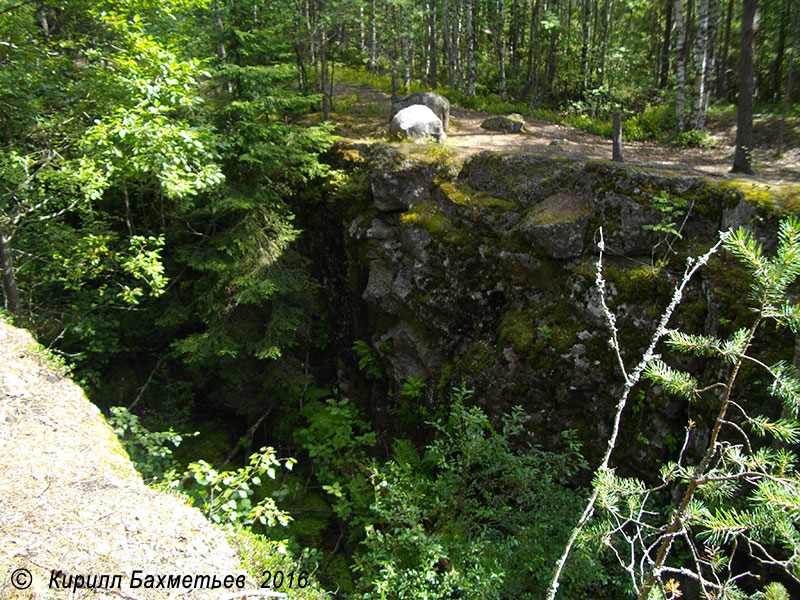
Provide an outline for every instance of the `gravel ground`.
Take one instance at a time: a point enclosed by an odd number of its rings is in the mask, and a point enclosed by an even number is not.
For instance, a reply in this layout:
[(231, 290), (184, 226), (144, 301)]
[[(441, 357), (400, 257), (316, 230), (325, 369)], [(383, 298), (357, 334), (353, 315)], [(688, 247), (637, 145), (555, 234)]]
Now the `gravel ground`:
[[(240, 598), (230, 590), (182, 589), (172, 591), (131, 589), (129, 585), (134, 570), (141, 570), (143, 575), (217, 575), (221, 581), (227, 575), (245, 575), (223, 532), (180, 498), (145, 486), (98, 409), (88, 401), (80, 388), (43, 362), (30, 334), (0, 321), (0, 599), (125, 598), (138, 600), (184, 598), (203, 599)], [(84, 589), (73, 593), (49, 588), (52, 569), (75, 575), (121, 574), (122, 586), (98, 593)], [(26, 591), (17, 591), (11, 581), (24, 585), (27, 576), (18, 569), (28, 569), (33, 579)], [(249, 581), (244, 589), (252, 590), (255, 582)]]

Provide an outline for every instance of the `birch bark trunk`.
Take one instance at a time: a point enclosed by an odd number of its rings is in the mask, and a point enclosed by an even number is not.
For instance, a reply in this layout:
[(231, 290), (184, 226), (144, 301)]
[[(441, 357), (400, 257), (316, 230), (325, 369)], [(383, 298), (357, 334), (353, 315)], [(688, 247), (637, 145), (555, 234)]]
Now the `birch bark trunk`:
[(503, 4), (504, 0), (497, 0), (497, 19), (495, 36), (496, 46), (496, 53), (498, 62), (499, 74), (499, 94), (502, 101), (506, 101), (506, 85), (505, 62), (505, 54), (503, 37), (504, 21), (504, 16), (503, 14), (504, 8)]
[(475, 43), (473, 27), (473, 0), (465, 0), (465, 29), (467, 49), (467, 94), (471, 97), (475, 95), (476, 87), (475, 50)]

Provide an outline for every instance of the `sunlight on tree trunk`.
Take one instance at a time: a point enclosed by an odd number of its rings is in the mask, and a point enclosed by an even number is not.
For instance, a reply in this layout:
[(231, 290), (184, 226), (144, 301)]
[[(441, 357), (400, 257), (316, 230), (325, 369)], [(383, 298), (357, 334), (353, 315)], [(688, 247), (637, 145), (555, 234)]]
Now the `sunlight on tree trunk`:
[(753, 174), (752, 166), (753, 130), (754, 78), (754, 58), (755, 40), (757, 28), (757, 12), (758, 0), (742, 0), (742, 23), (738, 85), (737, 126), (734, 160), (732, 171), (748, 174)]

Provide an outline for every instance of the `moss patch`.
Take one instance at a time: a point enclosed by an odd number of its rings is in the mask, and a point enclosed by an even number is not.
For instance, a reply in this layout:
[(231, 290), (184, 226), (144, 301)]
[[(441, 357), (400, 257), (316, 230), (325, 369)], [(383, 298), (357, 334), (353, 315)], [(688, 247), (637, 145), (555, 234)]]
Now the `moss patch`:
[(415, 205), (412, 210), (403, 214), (401, 218), (402, 222), (423, 229), (436, 239), (454, 244), (463, 244), (469, 242), (469, 237), (465, 231), (455, 226), (451, 219), (445, 214), (437, 204), (431, 201), (427, 201)]
[(522, 223), (527, 226), (535, 226), (573, 222), (590, 213), (590, 209), (584, 200), (567, 193), (558, 193), (547, 198), (527, 212)]
[(531, 347), (536, 338), (536, 324), (535, 319), (530, 312), (517, 308), (513, 308), (507, 311), (502, 320), (498, 332), (498, 342), (504, 345), (509, 344), (517, 353), (526, 353)]
[(474, 190), (470, 185), (464, 182), (455, 183), (449, 182), (444, 182), (439, 184), (439, 188), (446, 198), (458, 206), (495, 208), (512, 211), (517, 209), (518, 205), (508, 200), (496, 197), (486, 192)]
[(785, 184), (767, 183), (741, 178), (719, 181), (704, 178), (703, 180), (711, 189), (741, 194), (748, 203), (776, 214), (786, 214), (800, 212), (800, 184)]

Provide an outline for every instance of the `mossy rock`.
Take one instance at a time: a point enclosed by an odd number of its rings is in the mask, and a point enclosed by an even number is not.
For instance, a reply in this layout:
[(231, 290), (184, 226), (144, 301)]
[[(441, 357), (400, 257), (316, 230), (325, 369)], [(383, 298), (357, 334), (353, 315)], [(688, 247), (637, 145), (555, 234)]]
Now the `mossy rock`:
[(432, 201), (427, 201), (416, 205), (409, 211), (402, 214), (401, 219), (402, 223), (415, 226), (421, 228), (437, 240), (450, 244), (462, 245), (469, 242), (470, 238), (466, 231), (456, 226), (453, 222), (445, 213), (438, 204)]
[(519, 133), (524, 131), (525, 127), (525, 121), (521, 114), (516, 114), (494, 116), (486, 118), (481, 124), (481, 128), (490, 131), (496, 131), (506, 133)]
[(531, 154), (503, 153), (485, 151), (471, 157), (464, 165), (459, 175), (459, 180), (467, 182), (475, 191), (484, 191), (498, 198), (502, 198), (527, 207), (531, 206), (540, 200), (567, 187), (570, 179), (585, 166), (585, 162)]
[(517, 204), (506, 199), (496, 197), (484, 191), (480, 191), (473, 189), (467, 182), (443, 182), (437, 187), (447, 200), (455, 205), (462, 207), (471, 207), (494, 208), (511, 211), (519, 209)]

